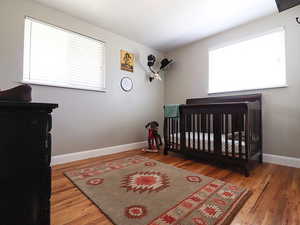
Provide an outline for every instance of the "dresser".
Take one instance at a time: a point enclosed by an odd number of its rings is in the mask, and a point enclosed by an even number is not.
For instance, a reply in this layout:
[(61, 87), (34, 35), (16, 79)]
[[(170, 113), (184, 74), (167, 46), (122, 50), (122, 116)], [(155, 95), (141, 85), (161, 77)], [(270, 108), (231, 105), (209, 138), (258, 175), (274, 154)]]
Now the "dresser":
[(0, 216), (0, 225), (50, 225), (50, 208), (51, 186), (51, 169), (50, 165), (51, 159), (51, 137), (52, 119), (51, 114), (53, 110), (59, 106), (57, 104), (35, 103), (5, 102), (0, 101)]

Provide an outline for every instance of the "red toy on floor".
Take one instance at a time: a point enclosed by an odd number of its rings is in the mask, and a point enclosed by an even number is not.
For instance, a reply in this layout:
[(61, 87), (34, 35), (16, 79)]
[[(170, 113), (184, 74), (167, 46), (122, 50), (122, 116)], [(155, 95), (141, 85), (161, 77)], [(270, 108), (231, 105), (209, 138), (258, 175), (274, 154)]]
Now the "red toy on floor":
[(144, 152), (158, 152), (160, 149), (160, 147), (162, 144), (161, 136), (159, 135), (158, 130), (159, 125), (158, 122), (154, 121), (153, 121), (149, 123), (144, 127), (147, 129), (148, 129), (148, 149), (143, 149)]

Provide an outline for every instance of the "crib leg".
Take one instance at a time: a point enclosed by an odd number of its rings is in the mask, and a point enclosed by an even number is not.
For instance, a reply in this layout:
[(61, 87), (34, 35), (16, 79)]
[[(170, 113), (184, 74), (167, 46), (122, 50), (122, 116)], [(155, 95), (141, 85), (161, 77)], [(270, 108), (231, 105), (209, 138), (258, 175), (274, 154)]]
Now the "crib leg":
[(262, 165), (263, 161), (263, 154), (261, 153), (259, 157), (259, 163), (261, 163)]
[(158, 138), (156, 135), (154, 138), (155, 144), (157, 149), (160, 150), (160, 145), (158, 139)]
[(168, 155), (168, 148), (166, 146), (164, 149), (164, 155)]
[(248, 166), (246, 164), (244, 167), (244, 173), (245, 177), (249, 177), (250, 175), (250, 171)]

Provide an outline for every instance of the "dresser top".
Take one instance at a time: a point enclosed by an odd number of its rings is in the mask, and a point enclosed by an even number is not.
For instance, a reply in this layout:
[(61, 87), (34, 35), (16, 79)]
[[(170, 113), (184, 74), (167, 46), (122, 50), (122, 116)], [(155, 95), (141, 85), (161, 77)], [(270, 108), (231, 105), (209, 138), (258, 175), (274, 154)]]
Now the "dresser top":
[(44, 109), (51, 110), (57, 108), (58, 108), (58, 104), (49, 103), (45, 103), (29, 102), (31, 103), (26, 102), (8, 101), (0, 101), (0, 109), (3, 108), (12, 108), (29, 109)]

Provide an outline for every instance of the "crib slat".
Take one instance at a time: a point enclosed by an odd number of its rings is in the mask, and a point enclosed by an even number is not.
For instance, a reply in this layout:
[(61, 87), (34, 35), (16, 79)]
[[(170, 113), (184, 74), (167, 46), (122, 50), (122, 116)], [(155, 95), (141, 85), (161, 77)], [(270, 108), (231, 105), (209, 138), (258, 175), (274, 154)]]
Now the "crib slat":
[(242, 132), (243, 131), (239, 130), (239, 158), (242, 159)]
[(167, 154), (169, 149), (168, 142), (167, 129), (168, 125), (167, 122), (167, 118), (164, 118), (164, 127), (163, 129), (165, 140), (164, 154)]
[(246, 112), (245, 119), (245, 125), (246, 123), (245, 130), (245, 156), (247, 161), (248, 159), (248, 154), (250, 145), (248, 145), (248, 142), (249, 138), (248, 140), (249, 132), (248, 134), (249, 125), (248, 120), (249, 122), (248, 118), (249, 114), (247, 113)]
[(200, 125), (201, 125), (200, 122), (200, 114), (197, 114), (197, 150), (201, 151), (199, 150), (201, 150), (200, 143), (200, 130), (201, 132)]
[(168, 126), (170, 126), (169, 122), (169, 118), (166, 118), (167, 123), (166, 121), (167, 125), (167, 132), (166, 130), (167, 136), (167, 144), (169, 149), (171, 149), (170, 142), (171, 142), (170, 139), (170, 131), (169, 133), (170, 127)]
[(180, 132), (180, 151), (185, 151), (186, 147), (186, 139), (185, 135), (186, 129), (186, 115), (180, 112), (180, 122), (179, 120), (180, 124), (179, 126)]
[(174, 147), (172, 148), (176, 149), (176, 143), (175, 145), (176, 141), (176, 133), (177, 133), (176, 129), (176, 125), (177, 121), (176, 123), (176, 118), (173, 118), (173, 145)]
[(208, 114), (208, 152), (211, 152), (211, 114)]
[(171, 147), (173, 150), (173, 130), (172, 123), (173, 119), (171, 117), (169, 122), (170, 128), (170, 137)]
[(201, 120), (202, 130), (202, 151), (205, 151), (205, 140), (206, 124), (206, 114), (204, 113), (201, 114), (202, 122)]
[(175, 136), (175, 118), (172, 118), (172, 144), (174, 150)]
[(225, 115), (225, 155), (228, 156), (228, 129), (229, 131), (228, 126), (228, 120), (229, 118), (227, 112)]
[(195, 151), (195, 114), (192, 114), (192, 125), (193, 139), (193, 151)]
[(165, 125), (164, 130), (165, 140), (166, 138), (165, 143), (165, 147), (166, 149), (170, 149), (169, 140), (169, 126), (168, 122), (169, 118), (165, 118), (164, 121)]
[(218, 155), (220, 155), (222, 154), (222, 150), (221, 129), (221, 121), (222, 113), (221, 113), (218, 112), (213, 114), (213, 123), (214, 141), (214, 153)]
[(188, 131), (188, 149), (192, 148), (191, 147), (191, 141), (190, 137), (191, 129), (191, 115), (188, 115), (187, 121), (188, 125), (188, 129), (187, 127)]
[(234, 130), (236, 122), (233, 120), (236, 118), (232, 113), (231, 115), (231, 131), (232, 139), (231, 137), (232, 141), (232, 144), (231, 149), (232, 157), (235, 158), (235, 128)]
[(172, 145), (171, 134), (171, 118), (168, 118), (168, 135), (169, 145), (170, 149), (172, 149)]
[(175, 130), (176, 134), (175, 133), (176, 137), (175, 144), (176, 145), (175, 149), (178, 150), (178, 131), (179, 133), (178, 128), (178, 119), (176, 119), (176, 124), (175, 128), (176, 132)]
[(173, 122), (173, 118), (170, 118), (170, 133), (171, 139), (170, 137), (171, 141), (171, 148), (174, 149), (174, 143), (173, 145), (174, 141), (173, 143), (174, 135)]

